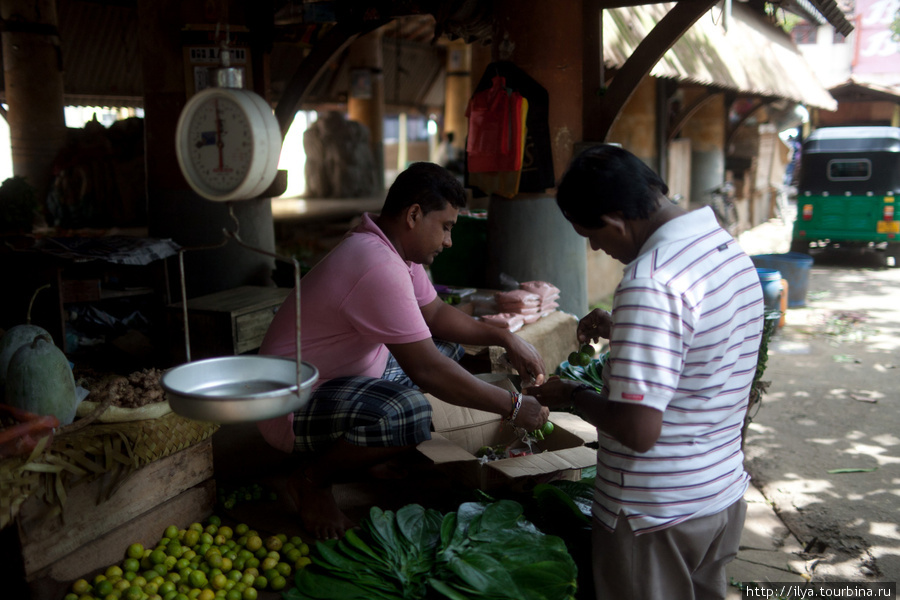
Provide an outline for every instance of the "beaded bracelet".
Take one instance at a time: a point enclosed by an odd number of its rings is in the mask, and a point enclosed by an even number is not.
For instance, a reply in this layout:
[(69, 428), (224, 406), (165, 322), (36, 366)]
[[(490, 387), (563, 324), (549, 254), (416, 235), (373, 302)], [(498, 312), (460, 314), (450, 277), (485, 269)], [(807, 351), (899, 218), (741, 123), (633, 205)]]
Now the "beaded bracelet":
[(510, 392), (511, 396), (511, 400), (513, 405), (510, 415), (507, 420), (510, 424), (514, 424), (515, 419), (516, 419), (522, 403), (522, 394), (517, 392)]

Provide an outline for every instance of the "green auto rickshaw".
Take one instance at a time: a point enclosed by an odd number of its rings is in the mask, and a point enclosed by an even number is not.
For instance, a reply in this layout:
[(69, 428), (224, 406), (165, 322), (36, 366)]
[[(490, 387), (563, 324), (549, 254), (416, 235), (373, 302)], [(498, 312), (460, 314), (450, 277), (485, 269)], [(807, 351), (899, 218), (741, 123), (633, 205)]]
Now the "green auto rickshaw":
[(900, 192), (900, 127), (877, 126), (821, 127), (811, 133), (802, 145), (797, 193), (797, 216), (793, 227), (791, 251), (809, 253), (811, 247), (869, 247), (884, 251), (889, 264), (900, 268), (900, 222), (894, 212)]

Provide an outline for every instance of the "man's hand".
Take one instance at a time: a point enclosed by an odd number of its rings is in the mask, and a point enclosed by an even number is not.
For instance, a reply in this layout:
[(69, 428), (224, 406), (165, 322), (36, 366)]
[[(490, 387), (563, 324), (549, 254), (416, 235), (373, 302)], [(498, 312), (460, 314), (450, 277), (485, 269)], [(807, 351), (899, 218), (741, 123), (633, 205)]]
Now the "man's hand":
[(609, 339), (612, 321), (610, 312), (597, 308), (580, 320), (577, 329), (577, 337), (580, 343), (587, 343), (593, 341), (599, 341), (600, 338)]
[(542, 406), (533, 396), (523, 394), (521, 407), (513, 424), (528, 431), (533, 431), (542, 427), (549, 420), (549, 410), (546, 406)]
[(550, 407), (566, 407), (571, 406), (572, 402), (571, 395), (579, 384), (575, 381), (562, 379), (554, 375), (543, 385), (524, 388), (522, 392), (535, 397), (536, 401), (545, 406)]
[(520, 375), (523, 385), (540, 384), (546, 379), (546, 369), (542, 357), (532, 345), (514, 334), (510, 334), (508, 339), (504, 345), (507, 351), (507, 359)]

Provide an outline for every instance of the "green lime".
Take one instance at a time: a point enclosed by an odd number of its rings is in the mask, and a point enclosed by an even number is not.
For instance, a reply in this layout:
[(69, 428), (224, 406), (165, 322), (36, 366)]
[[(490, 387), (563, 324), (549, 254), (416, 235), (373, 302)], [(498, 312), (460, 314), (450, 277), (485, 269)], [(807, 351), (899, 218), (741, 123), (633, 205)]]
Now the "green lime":
[(195, 588), (202, 588), (208, 584), (207, 576), (201, 569), (196, 569), (191, 571), (188, 577), (188, 580), (191, 586)]
[(165, 581), (159, 585), (157, 592), (164, 597), (171, 592), (176, 591), (176, 586), (174, 582), (170, 581)]
[(595, 352), (594, 347), (589, 344), (583, 344), (580, 349), (580, 352), (592, 356)]
[(151, 552), (150, 557), (150, 562), (154, 565), (156, 565), (164, 563), (167, 556), (166, 552), (161, 549), (156, 549)]
[(195, 529), (190, 529), (186, 531), (186, 532), (182, 541), (184, 545), (189, 547), (193, 547), (197, 545), (199, 541), (200, 532)]
[(281, 538), (277, 536), (272, 536), (267, 538), (265, 542), (265, 546), (268, 550), (273, 551), (277, 551), (281, 549), (283, 545), (283, 542)]
[(258, 592), (256, 588), (252, 587), (248, 587), (242, 591), (242, 600), (257, 600), (258, 596)]
[(122, 568), (116, 565), (112, 565), (106, 569), (105, 574), (107, 578), (112, 579), (118, 579), (122, 577), (123, 573)]
[(214, 576), (210, 582), (213, 588), (217, 590), (224, 589), (228, 580), (228, 578), (224, 574), (220, 573)]
[(103, 580), (98, 582), (94, 588), (94, 595), (100, 597), (104, 597), (112, 593), (114, 588), (113, 584), (108, 580)]
[(78, 595), (82, 595), (86, 594), (91, 591), (91, 586), (89, 582), (85, 579), (82, 578), (75, 581), (72, 585), (72, 592)]
[(569, 354), (567, 358), (568, 362), (571, 366), (580, 366), (580, 357), (578, 352), (573, 351)]
[(127, 557), (132, 558), (139, 559), (143, 557), (144, 553), (144, 549), (141, 543), (134, 543), (129, 545), (126, 553)]
[(140, 562), (137, 558), (129, 557), (124, 560), (122, 567), (125, 572), (137, 572), (140, 568)]
[(546, 437), (553, 433), (554, 429), (554, 424), (548, 420), (542, 427), (540, 431)]
[(123, 599), (128, 600), (141, 600), (143, 593), (142, 588), (136, 585), (132, 585), (126, 590), (122, 597)]
[(590, 365), (592, 361), (592, 356), (586, 353), (580, 352), (577, 356), (579, 361), (577, 364), (582, 367)]

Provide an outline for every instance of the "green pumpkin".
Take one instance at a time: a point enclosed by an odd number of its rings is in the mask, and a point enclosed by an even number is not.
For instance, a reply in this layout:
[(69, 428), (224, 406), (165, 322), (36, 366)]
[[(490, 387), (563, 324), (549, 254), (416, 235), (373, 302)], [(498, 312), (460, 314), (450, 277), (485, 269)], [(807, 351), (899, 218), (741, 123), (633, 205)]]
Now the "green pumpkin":
[(2, 399), (5, 389), (5, 384), (9, 363), (13, 355), (18, 349), (24, 345), (31, 344), (37, 337), (42, 336), (50, 337), (50, 334), (44, 329), (35, 325), (27, 324), (20, 324), (9, 329), (0, 340), (0, 399)]
[(41, 335), (35, 338), (31, 343), (23, 345), (14, 352), (9, 362), (6, 377), (6, 404), (40, 415), (55, 415), (62, 426), (70, 424), (74, 419), (78, 401), (74, 377), (65, 354), (54, 344), (50, 336)]

